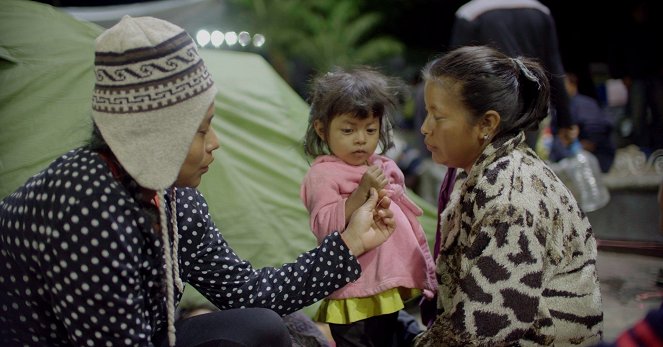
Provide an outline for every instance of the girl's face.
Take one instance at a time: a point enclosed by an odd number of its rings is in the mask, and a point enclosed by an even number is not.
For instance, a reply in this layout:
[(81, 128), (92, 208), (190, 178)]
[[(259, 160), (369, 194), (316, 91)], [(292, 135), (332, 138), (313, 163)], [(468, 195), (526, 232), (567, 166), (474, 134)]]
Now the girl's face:
[(371, 113), (366, 119), (360, 119), (348, 114), (334, 116), (330, 123), (328, 131), (325, 131), (324, 124), (318, 120), (315, 121), (314, 126), (319, 137), (326, 142), (332, 154), (344, 161), (345, 163), (356, 166), (365, 165), (368, 159), (375, 151), (379, 142), (380, 130), (380, 120)]
[(481, 129), (478, 124), (473, 124), (469, 121), (471, 116), (469, 112), (460, 100), (459, 85), (448, 79), (442, 79), (441, 83), (434, 81), (425, 82), (425, 100), (427, 115), (421, 127), (421, 132), (424, 136), (427, 149), (431, 151), (433, 161), (448, 167), (461, 168), (469, 172), (473, 164), (483, 150)]
[(212, 152), (219, 147), (218, 139), (211, 125), (211, 121), (214, 114), (214, 103), (209, 108), (194, 137), (188, 153), (178, 175), (174, 185), (178, 187), (197, 187), (200, 183), (203, 174), (207, 172), (210, 164), (214, 161)]

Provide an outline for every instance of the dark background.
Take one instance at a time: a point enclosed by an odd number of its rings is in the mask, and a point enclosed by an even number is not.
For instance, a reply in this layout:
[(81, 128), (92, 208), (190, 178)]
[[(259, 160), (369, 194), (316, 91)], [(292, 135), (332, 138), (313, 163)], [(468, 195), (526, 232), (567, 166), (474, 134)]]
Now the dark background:
[[(625, 29), (631, 19), (632, 10), (639, 1), (603, 1), (589, 0), (563, 1), (539, 0), (549, 8), (556, 23), (560, 49), (564, 66), (567, 71), (573, 72), (580, 77), (580, 93), (596, 96), (596, 84), (608, 77), (621, 78), (619, 55), (628, 54), (623, 51), (624, 40), (639, 39), (628, 37)], [(419, 60), (423, 57), (430, 57), (431, 52), (440, 53), (447, 49), (455, 11), (468, 0), (449, 0), (441, 1), (419, 0), (364, 0), (368, 9), (379, 11), (385, 15), (384, 32), (401, 39), (412, 52), (409, 58), (413, 60)], [(649, 5), (648, 17), (658, 33), (663, 32), (661, 10), (663, 6), (659, 0), (644, 1)], [(653, 49), (661, 49), (663, 42), (660, 34), (656, 34), (651, 43)]]
[[(539, 0), (545, 5), (549, 7), (556, 22), (560, 48), (565, 69), (574, 73), (580, 77), (580, 89), (582, 93), (595, 96), (597, 80), (612, 77), (619, 77), (619, 69), (615, 67), (618, 54), (625, 38), (623, 34), (633, 6), (639, 1), (606, 1), (588, 0), (566, 1)], [(406, 47), (405, 61), (415, 71), (433, 56), (446, 50), (450, 35), (455, 11), (468, 0), (364, 0), (360, 3), (364, 10), (379, 12), (384, 18), (382, 26), (378, 29), (380, 33), (392, 36), (403, 42)], [(57, 6), (92, 6), (125, 4), (142, 1), (128, 0), (41, 0), (41, 2)], [(663, 33), (661, 10), (663, 6), (656, 0), (644, 0), (650, 2), (649, 17)], [(654, 47), (661, 46), (663, 40), (658, 35), (656, 41), (650, 43)]]

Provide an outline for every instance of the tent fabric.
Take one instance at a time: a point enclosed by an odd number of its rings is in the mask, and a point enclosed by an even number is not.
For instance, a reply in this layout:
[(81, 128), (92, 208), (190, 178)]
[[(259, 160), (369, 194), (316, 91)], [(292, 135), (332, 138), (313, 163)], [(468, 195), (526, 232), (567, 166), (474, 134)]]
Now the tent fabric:
[(94, 53), (94, 39), (102, 30), (95, 25), (80, 22), (54, 8), (29, 1), (8, 0), (0, 8), (0, 107), (0, 197), (4, 197), (25, 181), (30, 176), (45, 166), (56, 157), (79, 144), (90, 132), (89, 106), (94, 79), (92, 68)]
[[(309, 229), (308, 214), (299, 197), (299, 186), (309, 165), (300, 146), (308, 116), (308, 105), (272, 68), (261, 56), (253, 53), (202, 49), (201, 54), (217, 85), (215, 113), (212, 125), (219, 137), (220, 147), (215, 153), (215, 159), (199, 188), (206, 198), (214, 221), (239, 256), (251, 260), (254, 266), (276, 266), (293, 260), (302, 252), (314, 247), (316, 241)], [(91, 131), (90, 104), (93, 83), (94, 39), (104, 30), (95, 24), (80, 21), (58, 9), (32, 1), (6, 0), (0, 10), (0, 198), (8, 195), (31, 176), (70, 149), (85, 143)], [(424, 209), (424, 214), (420, 219), (431, 245), (434, 240), (436, 218), (435, 208), (409, 191), (409, 196)], [(199, 299), (189, 288), (182, 304), (193, 304)]]

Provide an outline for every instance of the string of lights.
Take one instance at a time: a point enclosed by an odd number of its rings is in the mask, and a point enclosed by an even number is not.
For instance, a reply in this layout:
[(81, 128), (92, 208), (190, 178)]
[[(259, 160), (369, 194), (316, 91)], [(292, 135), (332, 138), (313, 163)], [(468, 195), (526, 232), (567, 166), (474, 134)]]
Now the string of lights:
[(218, 30), (209, 31), (201, 28), (196, 35), (196, 41), (200, 47), (205, 47), (209, 45), (215, 48), (219, 48), (224, 45), (231, 47), (237, 45), (244, 47), (251, 45), (257, 48), (261, 47), (265, 44), (266, 40), (264, 35), (257, 33), (252, 36), (249, 32), (243, 31), (237, 33), (234, 31), (222, 32)]

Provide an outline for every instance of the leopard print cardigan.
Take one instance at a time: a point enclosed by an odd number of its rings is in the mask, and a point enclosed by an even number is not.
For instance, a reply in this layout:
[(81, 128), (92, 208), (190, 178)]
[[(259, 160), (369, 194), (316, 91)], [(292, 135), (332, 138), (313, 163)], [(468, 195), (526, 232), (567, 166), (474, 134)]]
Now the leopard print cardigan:
[(560, 180), (524, 142), (524, 132), (494, 140), (482, 153), (468, 174), (459, 174), (448, 207), (441, 214), (443, 249), (437, 260), (438, 288), (438, 315), (431, 327), (417, 338), (415, 346), (544, 346), (592, 345), (599, 342), (602, 334), (602, 316), (601, 300), (595, 264), (597, 252), (591, 226), (572, 195)]

